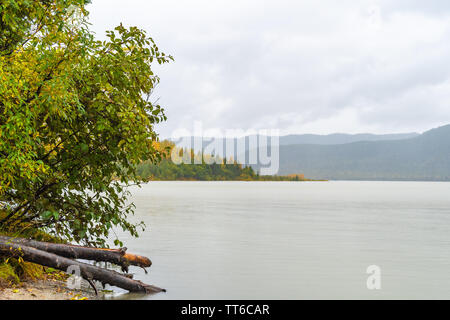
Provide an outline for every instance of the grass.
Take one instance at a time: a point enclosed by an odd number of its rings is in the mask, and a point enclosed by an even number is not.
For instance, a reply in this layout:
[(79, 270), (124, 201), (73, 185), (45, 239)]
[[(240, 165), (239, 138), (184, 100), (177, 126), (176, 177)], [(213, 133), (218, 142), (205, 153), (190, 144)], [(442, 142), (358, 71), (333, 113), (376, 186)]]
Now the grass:
[(20, 279), (16, 272), (16, 271), (12, 265), (7, 262), (3, 261), (5, 262), (0, 263), (0, 288), (10, 287), (11, 286), (15, 285), (20, 284)]
[(26, 262), (19, 258), (20, 259), (1, 257), (0, 255), (0, 289), (8, 287), (20, 286), (24, 281), (47, 280), (51, 279), (54, 280), (62, 281), (67, 279), (68, 275), (58, 270), (42, 266), (34, 263)]
[[(53, 279), (58, 280), (63, 280), (67, 277), (63, 272), (50, 268), (46, 268), (40, 265), (24, 261), (21, 259), (10, 258), (5, 256), (0, 255), (0, 289), (5, 287), (18, 286), (24, 281), (35, 280)], [(19, 231), (6, 230), (0, 227), (0, 235), (3, 236), (30, 238), (40, 241), (59, 243), (64, 242), (59, 239), (48, 234), (41, 230), (34, 229), (28, 226), (21, 226)], [(0, 220), (2, 216), (2, 212), (0, 210)]]
[[(23, 259), (19, 258), (18, 259), (0, 255), (0, 288), (8, 287), (16, 285), (20, 285), (22, 281), (44, 279), (45, 277), (45, 271), (43, 267), (36, 264), (23, 261)], [(0, 231), (0, 235), (9, 235), (11, 234), (5, 233)]]
[(47, 280), (52, 280), (63, 281), (68, 279), (68, 275), (58, 270), (51, 268), (47, 268), (37, 264), (21, 261), (18, 259), (0, 259), (0, 290), (4, 288), (20, 286), (24, 281)]

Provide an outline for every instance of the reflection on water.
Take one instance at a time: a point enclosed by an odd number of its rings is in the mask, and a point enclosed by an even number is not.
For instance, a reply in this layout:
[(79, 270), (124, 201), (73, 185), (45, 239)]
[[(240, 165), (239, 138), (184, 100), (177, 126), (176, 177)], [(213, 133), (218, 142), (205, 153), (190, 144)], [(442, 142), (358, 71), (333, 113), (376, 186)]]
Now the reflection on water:
[[(325, 299), (342, 298), (382, 299), (401, 298), (450, 298), (450, 183), (404, 182), (152, 182), (140, 188), (132, 188), (133, 200), (137, 206), (136, 219), (145, 221), (149, 229), (138, 239), (125, 236), (124, 241), (131, 252), (149, 256), (153, 263), (147, 275), (140, 268), (132, 268), (135, 278), (168, 289), (167, 293), (148, 296), (123, 293), (117, 288), (114, 299), (297, 299), (321, 298)], [(366, 288), (366, 268), (371, 265), (378, 265), (381, 269), (382, 289), (371, 291)]]

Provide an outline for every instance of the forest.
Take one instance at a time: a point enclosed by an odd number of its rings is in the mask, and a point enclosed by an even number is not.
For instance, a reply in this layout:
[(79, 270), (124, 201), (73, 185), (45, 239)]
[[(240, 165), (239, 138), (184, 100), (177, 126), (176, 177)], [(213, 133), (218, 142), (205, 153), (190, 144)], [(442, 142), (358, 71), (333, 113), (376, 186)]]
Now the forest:
[(174, 180), (197, 181), (307, 181), (303, 174), (293, 174), (285, 176), (276, 176), (260, 175), (250, 166), (243, 165), (232, 159), (225, 159), (206, 154), (196, 153), (191, 149), (177, 147), (167, 140), (155, 144), (155, 148), (165, 155), (159, 163), (154, 163), (150, 161), (145, 161), (137, 166), (137, 175), (144, 181), (160, 180), (174, 181)]

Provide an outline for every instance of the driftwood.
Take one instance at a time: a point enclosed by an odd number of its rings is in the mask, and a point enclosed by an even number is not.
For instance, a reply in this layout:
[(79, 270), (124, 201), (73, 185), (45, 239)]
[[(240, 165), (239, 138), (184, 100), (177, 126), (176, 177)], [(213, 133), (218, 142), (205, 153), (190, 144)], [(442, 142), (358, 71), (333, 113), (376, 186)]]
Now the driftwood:
[(117, 272), (67, 258), (54, 253), (48, 252), (18, 243), (14, 241), (5, 240), (4, 237), (0, 239), (0, 254), (17, 258), (21, 257), (25, 261), (34, 263), (60, 270), (66, 272), (69, 267), (79, 267), (80, 275), (90, 283), (95, 288), (93, 285), (93, 280), (100, 281), (103, 285), (106, 284), (122, 288), (131, 292), (154, 293), (165, 292), (165, 290), (154, 286), (145, 284), (140, 281), (131, 279), (129, 275), (124, 275)]
[(131, 265), (138, 266), (144, 268), (149, 267), (153, 264), (147, 257), (131, 254), (126, 252), (127, 248), (115, 249), (108, 249), (78, 246), (69, 244), (59, 244), (42, 242), (20, 238), (16, 238), (0, 236), (0, 241), (31, 247), (71, 259), (79, 259), (108, 262), (121, 266), (123, 271), (128, 272), (128, 266)]

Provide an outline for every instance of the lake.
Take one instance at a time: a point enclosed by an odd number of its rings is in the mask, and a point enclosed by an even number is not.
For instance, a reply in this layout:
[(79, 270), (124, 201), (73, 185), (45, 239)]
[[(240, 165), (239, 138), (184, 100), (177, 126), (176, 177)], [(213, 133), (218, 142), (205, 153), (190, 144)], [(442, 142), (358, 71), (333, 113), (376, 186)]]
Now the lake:
[[(136, 278), (167, 289), (167, 293), (152, 295), (122, 294), (119, 288), (113, 298), (118, 299), (401, 299), (450, 299), (450, 183), (442, 182), (151, 182), (139, 188), (135, 187), (131, 189), (136, 207), (136, 219), (144, 220), (148, 227), (138, 240), (123, 234), (122, 238), (130, 252), (142, 254), (151, 258), (153, 264), (147, 275), (140, 268), (132, 268)], [(369, 290), (366, 283), (369, 276), (367, 269), (371, 264), (380, 267), (381, 290)]]

